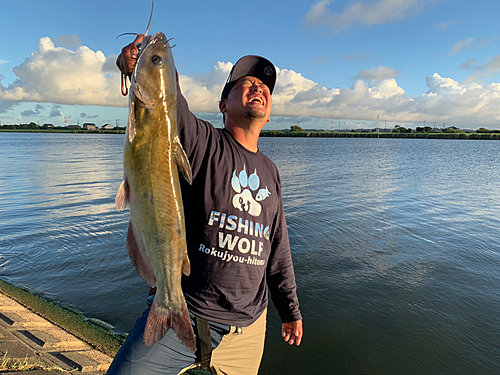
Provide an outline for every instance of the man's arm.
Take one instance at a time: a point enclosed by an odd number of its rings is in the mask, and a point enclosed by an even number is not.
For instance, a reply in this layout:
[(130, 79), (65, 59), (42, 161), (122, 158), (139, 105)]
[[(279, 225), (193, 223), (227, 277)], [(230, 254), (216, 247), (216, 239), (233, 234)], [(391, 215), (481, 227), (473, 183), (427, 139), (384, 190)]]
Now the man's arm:
[(303, 334), (303, 326), (302, 317), (299, 308), (299, 304), (296, 285), (287, 227), (285, 218), (281, 193), (281, 182), (278, 173), (278, 180), (277, 189), (280, 202), (276, 221), (277, 225), (273, 234), (272, 245), (272, 254), (269, 260), (267, 272), (268, 285), (274, 305), (277, 309), (282, 321), (282, 336), (285, 342), (299, 346), (302, 340)]

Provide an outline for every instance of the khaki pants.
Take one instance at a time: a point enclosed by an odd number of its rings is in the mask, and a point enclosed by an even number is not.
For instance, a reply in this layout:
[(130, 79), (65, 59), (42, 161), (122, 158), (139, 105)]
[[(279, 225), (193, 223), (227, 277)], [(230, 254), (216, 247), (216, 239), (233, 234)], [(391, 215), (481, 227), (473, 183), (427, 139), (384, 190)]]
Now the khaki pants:
[[(218, 375), (257, 375), (263, 354), (267, 319), (267, 308), (251, 326), (241, 328), (241, 334), (236, 333), (237, 327), (231, 327), (230, 333), (224, 336), (218, 347), (212, 353), (210, 368), (212, 373)], [(198, 367), (195, 365), (181, 371), (180, 375), (191, 368)]]

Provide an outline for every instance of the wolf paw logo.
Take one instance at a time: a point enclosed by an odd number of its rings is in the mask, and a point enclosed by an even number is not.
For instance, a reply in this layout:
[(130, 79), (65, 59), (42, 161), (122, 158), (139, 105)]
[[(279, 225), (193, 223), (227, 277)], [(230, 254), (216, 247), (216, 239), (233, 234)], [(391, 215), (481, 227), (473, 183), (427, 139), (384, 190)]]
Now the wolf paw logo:
[[(261, 204), (259, 202), (267, 198), (270, 194), (268, 187), (260, 189), (260, 179), (257, 174), (256, 170), (248, 177), (245, 166), (244, 168), (237, 176), (237, 171), (234, 171), (231, 181), (231, 185), (236, 194), (233, 198), (233, 206), (241, 211), (244, 211), (255, 217), (260, 215), (262, 208)], [(256, 192), (255, 199), (252, 193)]]

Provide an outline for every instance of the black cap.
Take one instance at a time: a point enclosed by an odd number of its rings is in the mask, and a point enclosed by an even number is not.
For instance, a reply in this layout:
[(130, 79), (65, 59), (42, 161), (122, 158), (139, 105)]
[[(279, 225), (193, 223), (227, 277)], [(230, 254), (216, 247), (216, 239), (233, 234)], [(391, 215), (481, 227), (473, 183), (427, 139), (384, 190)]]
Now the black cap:
[(276, 80), (276, 70), (273, 64), (268, 60), (262, 57), (253, 55), (248, 55), (239, 59), (233, 67), (229, 75), (221, 95), (221, 100), (226, 98), (236, 82), (241, 78), (247, 76), (252, 76), (261, 80), (269, 89), (272, 95)]

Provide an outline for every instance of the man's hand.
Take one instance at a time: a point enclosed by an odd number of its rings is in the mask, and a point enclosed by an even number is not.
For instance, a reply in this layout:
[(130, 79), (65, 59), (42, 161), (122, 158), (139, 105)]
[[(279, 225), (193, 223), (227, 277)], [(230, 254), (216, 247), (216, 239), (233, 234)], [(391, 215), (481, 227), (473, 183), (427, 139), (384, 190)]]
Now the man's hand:
[(282, 336), (285, 342), (287, 342), (291, 345), (296, 344), (296, 347), (300, 345), (303, 335), (303, 327), (302, 320), (288, 323), (282, 323)]
[(142, 42), (144, 34), (138, 34), (135, 40), (131, 43), (123, 48), (120, 54), (117, 58), (116, 63), (117, 66), (124, 75), (130, 77), (133, 71), (135, 65), (137, 61), (137, 57), (138, 51), (137, 44)]

